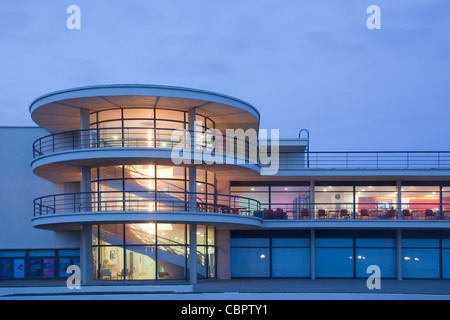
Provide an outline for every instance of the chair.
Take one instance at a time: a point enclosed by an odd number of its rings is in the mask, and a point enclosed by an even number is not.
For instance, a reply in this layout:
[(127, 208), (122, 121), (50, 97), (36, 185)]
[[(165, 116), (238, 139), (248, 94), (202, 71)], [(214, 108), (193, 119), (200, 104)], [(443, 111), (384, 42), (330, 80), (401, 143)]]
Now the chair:
[(279, 208), (277, 208), (275, 214), (276, 218), (279, 219), (284, 219), (286, 218), (286, 214), (283, 209)]
[(346, 209), (341, 209), (340, 212), (340, 217), (343, 218), (347, 218), (349, 217), (348, 210)]
[(412, 214), (409, 209), (405, 209), (403, 210), (402, 211), (402, 216), (405, 220), (405, 218), (411, 218), (412, 220)]
[(107, 278), (111, 279), (112, 273), (111, 275), (111, 270), (109, 269), (101, 269), (101, 273), (102, 279), (106, 279)]
[(363, 218), (369, 218), (369, 216), (368, 209), (361, 209), (360, 212), (360, 217)]
[(231, 213), (231, 209), (229, 207), (225, 206), (223, 207), (222, 208), (222, 213)]
[(392, 209), (391, 209), (387, 211), (386, 214), (386, 218), (391, 218), (395, 219), (397, 215), (397, 211)]
[(301, 218), (309, 218), (309, 209), (305, 208), (302, 208), (300, 214)]
[(268, 209), (265, 213), (265, 218), (268, 219), (273, 219), (274, 217), (274, 211), (272, 209)]
[(435, 214), (434, 214), (433, 210), (429, 209), (426, 209), (425, 212), (425, 218), (435, 218)]
[(323, 209), (319, 209), (318, 212), (318, 216), (319, 220), (321, 218), (327, 218), (326, 211)]

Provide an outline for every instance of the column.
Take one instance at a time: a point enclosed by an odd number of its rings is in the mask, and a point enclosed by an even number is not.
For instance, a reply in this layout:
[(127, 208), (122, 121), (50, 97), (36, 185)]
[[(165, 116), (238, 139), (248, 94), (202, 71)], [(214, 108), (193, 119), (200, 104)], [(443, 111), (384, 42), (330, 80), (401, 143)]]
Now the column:
[(309, 205), (311, 212), (311, 218), (314, 219), (315, 219), (315, 182), (316, 181), (312, 180), (310, 182), (310, 205)]
[(403, 230), (399, 229), (397, 230), (396, 231), (396, 260), (397, 276), (397, 280), (402, 280), (402, 235), (402, 231)]
[(189, 252), (190, 252), (188, 264), (189, 266), (189, 284), (193, 284), (197, 283), (197, 225), (195, 224), (189, 224)]
[[(79, 211), (89, 212), (92, 211), (91, 204), (91, 195), (86, 193), (91, 193), (91, 171), (90, 167), (82, 166), (81, 169), (82, 173), (81, 190), (82, 194), (81, 199), (81, 206), (82, 210)], [(86, 130), (90, 128), (90, 118), (89, 120), (90, 115), (88, 109), (80, 109), (80, 129), (88, 131), (80, 131), (80, 143), (81, 149), (85, 148), (89, 148), (89, 143), (90, 143), (89, 139), (90, 135), (88, 130)]]
[(316, 279), (315, 268), (315, 231), (316, 230), (312, 229), (310, 231), (310, 264), (311, 276), (311, 280), (315, 280)]
[(194, 162), (189, 168), (189, 181), (188, 185), (189, 189), (188, 199), (188, 212), (196, 212), (197, 210), (196, 203), (197, 199), (196, 192), (196, 168), (194, 160), (196, 147), (195, 123), (196, 119), (196, 108), (191, 108), (188, 113), (188, 127), (190, 135), (191, 141), (191, 161), (194, 161)]
[(231, 239), (230, 230), (217, 230), (216, 248), (217, 252), (217, 278), (220, 280), (227, 280), (231, 279)]
[(397, 183), (397, 217), (399, 221), (402, 217), (401, 213), (402, 211), (401, 198), (402, 200), (402, 184), (401, 180), (398, 180)]
[(92, 225), (83, 225), (83, 229), (81, 233), (81, 276), (82, 284), (87, 285), (91, 283), (93, 274), (92, 273), (93, 268), (92, 249)]
[(87, 109), (80, 109), (80, 131), (80, 142), (81, 148), (89, 148), (89, 142), (90, 134), (88, 129), (90, 128), (90, 117), (89, 110)]

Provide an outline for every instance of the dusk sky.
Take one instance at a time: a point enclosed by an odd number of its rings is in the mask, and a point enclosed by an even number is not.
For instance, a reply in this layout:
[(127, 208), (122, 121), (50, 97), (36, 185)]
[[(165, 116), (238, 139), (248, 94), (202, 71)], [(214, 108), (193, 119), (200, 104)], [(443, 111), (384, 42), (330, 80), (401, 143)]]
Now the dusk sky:
[[(75, 87), (102, 84), (151, 84), (181, 86), (218, 92), (245, 100), (257, 108), (262, 115), (260, 127), (264, 129), (279, 129), (282, 138), (296, 138), (300, 129), (307, 128), (311, 133), (311, 151), (450, 150), (450, 0), (444, 0), (207, 0), (139, 0), (115, 1), (107, 0), (5, 0), (0, 2), (0, 81), (0, 126), (33, 125), (28, 108), (33, 99), (49, 92)], [(66, 25), (68, 7), (73, 4), (81, 8), (81, 30), (69, 30)], [(370, 15), (366, 11), (371, 4), (381, 8), (381, 30), (368, 30), (366, 22)]]

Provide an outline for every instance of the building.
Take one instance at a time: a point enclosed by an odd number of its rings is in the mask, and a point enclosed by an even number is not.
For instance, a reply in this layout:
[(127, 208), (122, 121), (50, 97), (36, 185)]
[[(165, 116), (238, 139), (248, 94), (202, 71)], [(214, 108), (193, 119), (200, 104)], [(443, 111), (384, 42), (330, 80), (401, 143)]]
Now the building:
[(110, 85), (77, 88), (50, 93), (34, 100), (30, 107), (31, 117), (39, 127), (2, 127), (0, 131), (3, 141), (1, 190), (3, 195), (0, 232), (0, 279), (44, 279), (65, 278), (68, 265), (80, 265), (84, 284), (168, 282), (177, 281), (194, 283), (200, 279), (226, 279), (242, 277), (368, 278), (367, 268), (372, 265), (380, 266), (382, 278), (405, 279), (409, 278), (450, 279), (450, 152), (313, 152), (309, 150), (309, 134), (305, 129), (295, 139), (281, 139), (278, 144), (250, 136), (259, 130), (260, 114), (253, 106), (239, 99), (211, 92), (177, 87), (145, 85)]

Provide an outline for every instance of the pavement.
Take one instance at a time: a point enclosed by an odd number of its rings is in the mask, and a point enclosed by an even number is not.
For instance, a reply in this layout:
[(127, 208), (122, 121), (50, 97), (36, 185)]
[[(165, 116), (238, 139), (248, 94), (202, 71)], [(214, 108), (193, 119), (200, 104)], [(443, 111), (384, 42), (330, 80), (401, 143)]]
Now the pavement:
[(179, 284), (133, 285), (81, 286), (80, 290), (75, 289), (69, 290), (65, 284), (65, 280), (18, 280), (0, 281), (0, 300), (142, 300), (450, 300), (450, 280), (401, 280), (381, 279), (381, 289), (368, 289), (366, 285), (366, 279), (318, 279), (314, 280), (306, 279), (233, 279), (229, 280), (210, 280), (200, 281), (194, 285), (183, 283)]

